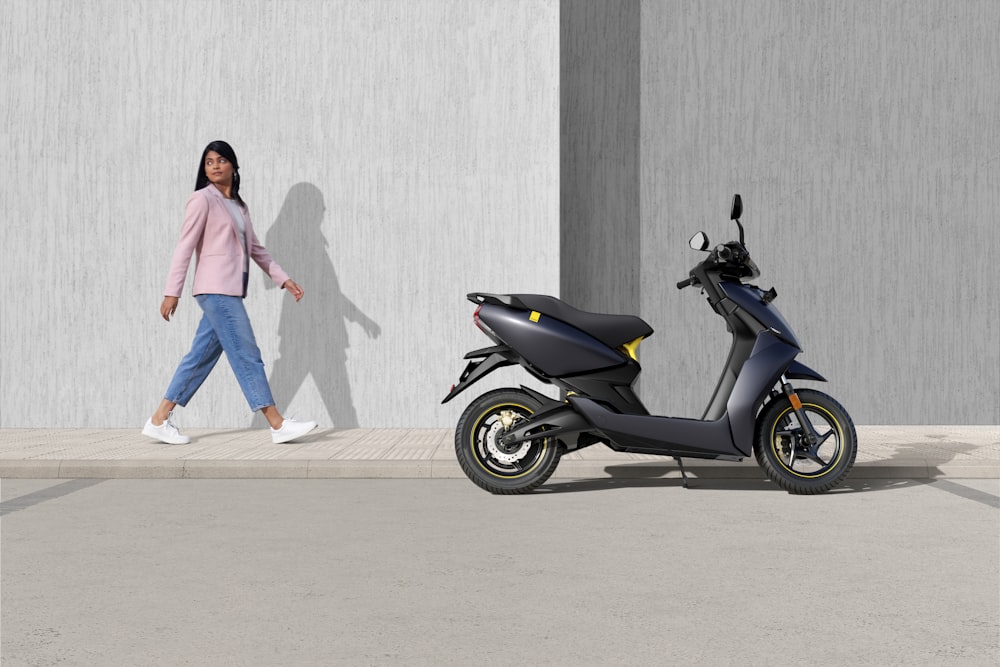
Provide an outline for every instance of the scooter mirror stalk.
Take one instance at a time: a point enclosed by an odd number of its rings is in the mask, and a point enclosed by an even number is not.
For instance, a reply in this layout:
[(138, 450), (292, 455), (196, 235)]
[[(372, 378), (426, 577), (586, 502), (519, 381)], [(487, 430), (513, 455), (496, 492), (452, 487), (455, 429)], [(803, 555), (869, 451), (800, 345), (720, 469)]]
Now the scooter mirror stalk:
[(738, 226), (740, 235), (740, 243), (745, 246), (744, 229), (739, 219), (741, 216), (743, 211), (741, 195), (735, 193), (733, 200), (731, 215), (731, 220), (734, 220)]
[(709, 247), (709, 240), (705, 232), (699, 231), (690, 238), (689, 244), (692, 249), (702, 251), (706, 251)]
[(742, 200), (740, 194), (735, 194), (733, 200), (731, 212), (731, 220), (737, 220), (741, 217), (742, 213)]

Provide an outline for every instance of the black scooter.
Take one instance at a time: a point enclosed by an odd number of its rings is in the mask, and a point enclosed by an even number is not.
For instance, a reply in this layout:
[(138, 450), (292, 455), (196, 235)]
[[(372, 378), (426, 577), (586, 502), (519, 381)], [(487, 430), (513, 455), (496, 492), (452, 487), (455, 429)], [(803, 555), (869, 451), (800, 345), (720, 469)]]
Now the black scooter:
[[(632, 389), (640, 370), (636, 352), (639, 343), (654, 332), (640, 317), (583, 312), (556, 298), (544, 295), (471, 293), (467, 297), (478, 305), (473, 320), (496, 345), (465, 354), (471, 361), (442, 403), (448, 402), (496, 368), (518, 364), (539, 381), (561, 388), (565, 400), (557, 401), (527, 387), (493, 390), (475, 399), (459, 419), (455, 443), (457, 459), (466, 475), (480, 487), (497, 494), (526, 493), (548, 480), (563, 453), (602, 442), (615, 451), (669, 456), (676, 458), (687, 486), (682, 457), (739, 461), (753, 453), (772, 481), (792, 494), (815, 494), (830, 490), (846, 479), (857, 453), (857, 436), (851, 417), (833, 397), (811, 389), (794, 390), (790, 380), (826, 381), (820, 374), (794, 360), (802, 349), (793, 331), (772, 303), (777, 294), (773, 288), (766, 292), (748, 282), (761, 274), (745, 248), (741, 197), (736, 194), (730, 218), (738, 224), (740, 240), (718, 245), (676, 287), (700, 286), (713, 310), (724, 319), (733, 339), (728, 361), (702, 419), (651, 416)], [(708, 251), (710, 241), (702, 231), (689, 241), (693, 250)]]

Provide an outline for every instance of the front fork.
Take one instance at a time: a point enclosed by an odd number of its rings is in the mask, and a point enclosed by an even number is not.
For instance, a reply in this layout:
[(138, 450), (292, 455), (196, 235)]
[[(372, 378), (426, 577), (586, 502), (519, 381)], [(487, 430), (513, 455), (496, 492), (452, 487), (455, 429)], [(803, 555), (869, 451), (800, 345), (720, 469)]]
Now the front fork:
[[(806, 415), (801, 402), (794, 389), (785, 375), (783, 373), (780, 378), (782, 390), (789, 401), (797, 418), (805, 433), (805, 439), (810, 447), (815, 447), (819, 440), (818, 436), (814, 428)], [(795, 444), (794, 439), (791, 444), (793, 457), (794, 460), (794, 450)]]

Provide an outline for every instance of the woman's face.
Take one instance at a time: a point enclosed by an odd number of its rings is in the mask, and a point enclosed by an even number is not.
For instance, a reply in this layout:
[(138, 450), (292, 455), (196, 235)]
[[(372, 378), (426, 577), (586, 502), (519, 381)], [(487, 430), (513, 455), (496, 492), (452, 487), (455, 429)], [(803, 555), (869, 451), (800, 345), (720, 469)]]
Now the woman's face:
[(215, 151), (210, 151), (206, 154), (204, 167), (206, 175), (209, 181), (218, 187), (230, 187), (232, 184), (234, 169), (232, 163)]

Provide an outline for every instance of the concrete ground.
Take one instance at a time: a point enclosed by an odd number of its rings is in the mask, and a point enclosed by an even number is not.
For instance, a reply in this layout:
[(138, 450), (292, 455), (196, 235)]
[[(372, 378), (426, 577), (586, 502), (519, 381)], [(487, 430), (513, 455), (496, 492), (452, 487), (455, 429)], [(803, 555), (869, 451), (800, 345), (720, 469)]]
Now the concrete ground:
[[(273, 445), (266, 430), (183, 429), (194, 440), (187, 446), (162, 445), (141, 435), (138, 428), (125, 430), (91, 429), (0, 429), (0, 478), (460, 478), (464, 476), (455, 458), (453, 429), (385, 429), (317, 430), (300, 444)], [(858, 426), (859, 452), (851, 477), (877, 479), (1000, 478), (1000, 425), (964, 426)], [(615, 452), (599, 445), (565, 455), (555, 472), (554, 479), (608, 478), (635, 479), (680, 476), (675, 462), (669, 458)], [(760, 478), (764, 475), (752, 457), (740, 463), (684, 460), (690, 476), (709, 479)]]
[(1000, 665), (1000, 479), (852, 480), (825, 496), (792, 496), (761, 480), (701, 480), (686, 491), (677, 479), (553, 480), (528, 496), (494, 496), (458, 479), (282, 479), (0, 480), (3, 550), (0, 662), (6, 667), (53, 665), (509, 666), (704, 665), (777, 666)]

